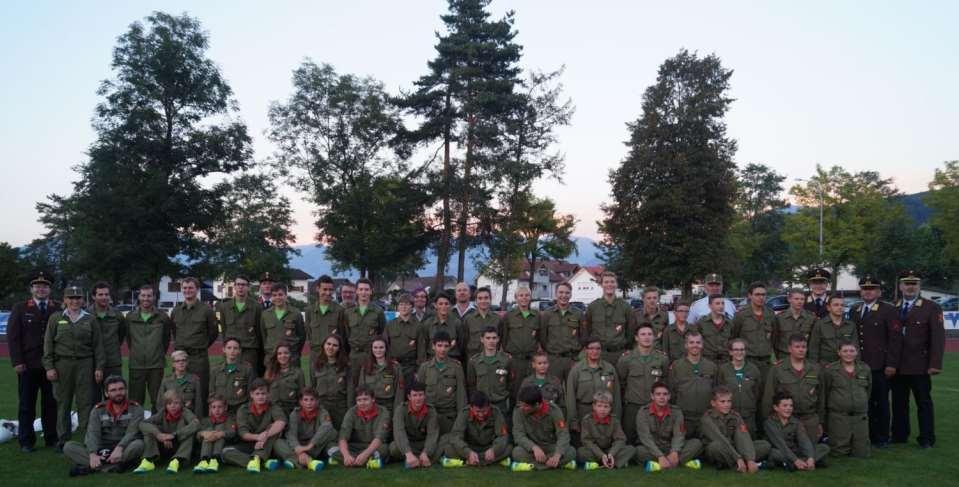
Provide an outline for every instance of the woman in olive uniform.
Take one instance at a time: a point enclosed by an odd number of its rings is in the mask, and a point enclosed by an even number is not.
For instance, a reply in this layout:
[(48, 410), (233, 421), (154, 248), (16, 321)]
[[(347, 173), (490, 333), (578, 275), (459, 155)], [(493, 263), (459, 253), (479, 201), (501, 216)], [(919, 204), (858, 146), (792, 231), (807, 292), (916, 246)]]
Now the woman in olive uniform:
[(373, 390), (374, 398), (378, 405), (394, 411), (403, 404), (403, 400), (405, 395), (402, 368), (398, 362), (389, 358), (389, 346), (387, 340), (383, 337), (375, 337), (371, 343), (369, 354), (360, 370), (354, 374), (357, 386), (365, 384)]
[(317, 358), (312, 376), (312, 384), (318, 395), (321, 405), (331, 414), (334, 426), (339, 427), (342, 423), (344, 416), (353, 403), (353, 392), (354, 388), (349, 363), (349, 355), (346, 351), (342, 339), (337, 335), (330, 335), (323, 341), (323, 357)]
[(189, 357), (186, 351), (178, 350), (171, 353), (172, 363), (172, 373), (164, 378), (158, 392), (158, 397), (163, 397), (166, 391), (171, 390), (176, 390), (182, 399), (184, 407), (190, 410), (198, 417), (206, 417), (206, 413), (205, 398), (201, 397), (199, 393), (200, 380), (197, 375), (187, 371)]
[(250, 395), (249, 386), (256, 376), (253, 365), (241, 360), (242, 348), (238, 339), (230, 337), (225, 339), (223, 345), (224, 361), (222, 365), (211, 370), (210, 387), (211, 393), (220, 394), (227, 400), (228, 415), (235, 416), (240, 408), (248, 403)]
[(291, 366), (292, 354), (288, 345), (279, 343), (272, 352), (264, 377), (270, 385), (271, 401), (282, 409), (287, 417), (298, 404), (300, 391), (305, 387), (305, 380), (301, 368)]

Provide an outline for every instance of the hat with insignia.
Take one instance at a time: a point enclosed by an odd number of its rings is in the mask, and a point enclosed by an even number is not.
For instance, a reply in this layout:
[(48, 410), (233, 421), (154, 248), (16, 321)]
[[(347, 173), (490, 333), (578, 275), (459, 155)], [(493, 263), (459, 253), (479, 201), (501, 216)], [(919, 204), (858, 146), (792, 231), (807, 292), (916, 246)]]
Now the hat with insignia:
[(49, 285), (53, 284), (51, 282), (43, 272), (39, 272), (36, 277), (32, 280), (30, 282), (31, 285), (40, 284), (44, 284)]
[(821, 268), (814, 268), (809, 271), (807, 278), (808, 282), (818, 281), (831, 281), (831, 274), (828, 270)]
[(705, 276), (704, 282), (707, 284), (713, 283), (722, 284), (722, 276), (716, 273), (710, 273)]
[(271, 276), (272, 275), (268, 272), (264, 272), (260, 277), (259, 282), (277, 282), (275, 278)]
[(859, 281), (859, 288), (876, 288), (881, 286), (881, 282), (869, 274), (865, 274)]
[(899, 282), (920, 282), (921, 278), (920, 274), (914, 270), (910, 269), (908, 270), (904, 270), (899, 273)]
[(80, 287), (76, 286), (68, 286), (64, 291), (64, 297), (70, 298), (71, 297), (83, 297), (83, 292)]

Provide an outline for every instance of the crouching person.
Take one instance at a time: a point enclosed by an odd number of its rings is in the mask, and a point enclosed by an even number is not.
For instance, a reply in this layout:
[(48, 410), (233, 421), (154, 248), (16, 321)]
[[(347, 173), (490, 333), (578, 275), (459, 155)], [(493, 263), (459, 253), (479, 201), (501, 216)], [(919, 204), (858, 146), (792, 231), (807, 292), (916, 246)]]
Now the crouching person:
[(143, 442), (140, 438), (139, 424), (143, 418), (143, 410), (140, 405), (127, 399), (126, 382), (121, 376), (112, 375), (105, 380), (107, 400), (96, 405), (90, 413), (84, 444), (69, 440), (64, 446), (64, 453), (74, 464), (70, 471), (70, 476), (84, 475), (96, 472), (121, 472), (133, 467), (139, 460), (143, 452)]
[(757, 473), (761, 462), (769, 454), (770, 446), (768, 442), (760, 440), (753, 441), (750, 436), (748, 426), (742, 416), (733, 409), (733, 394), (726, 386), (718, 386), (713, 389), (710, 405), (711, 409), (702, 417), (701, 428), (705, 445), (705, 459), (720, 469), (734, 469), (741, 473)]
[(346, 467), (364, 467), (372, 469), (382, 468), (389, 454), (388, 443), (391, 425), (391, 419), (389, 410), (376, 404), (372, 390), (367, 385), (359, 385), (355, 391), (355, 405), (347, 411), (339, 432), (338, 447), (330, 450), (330, 464), (341, 464)]
[(288, 426), (285, 439), (278, 440), (275, 445), (278, 454), (283, 460), (316, 472), (321, 471), (326, 465), (321, 459), (336, 440), (336, 431), (333, 426), (330, 414), (327, 410), (320, 406), (318, 395), (312, 388), (304, 387), (298, 392), (299, 396), (298, 407), (293, 409), (289, 416)]
[(814, 445), (810, 440), (805, 428), (799, 420), (793, 416), (793, 400), (789, 393), (784, 391), (779, 391), (773, 396), (772, 403), (774, 413), (763, 423), (766, 435), (772, 445), (768, 460), (774, 466), (781, 467), (789, 471), (802, 470), (814, 470), (825, 466), (823, 460), (829, 451), (829, 446), (819, 443)]
[(192, 454), (195, 434), (199, 426), (199, 421), (192, 412), (184, 408), (180, 395), (175, 390), (168, 390), (162, 397), (163, 409), (148, 419), (140, 422), (139, 428), (143, 436), (144, 447), (143, 458), (139, 466), (135, 469), (133, 473), (142, 474), (155, 470), (155, 465), (162, 458), (168, 458), (172, 455), (166, 469), (167, 473), (178, 473), (181, 464), (189, 464)]
[(208, 417), (203, 419), (200, 423), (197, 439), (200, 444), (200, 462), (193, 468), (194, 473), (204, 474), (209, 473), (216, 473), (219, 469), (219, 465), (224, 462), (223, 453), (226, 444), (233, 441), (237, 435), (236, 419), (228, 414), (227, 400), (221, 395), (214, 393), (208, 399), (209, 410)]
[(571, 470), (575, 469), (575, 451), (570, 445), (570, 436), (568, 427), (562, 412), (543, 398), (540, 388), (533, 386), (528, 386), (520, 390), (518, 397), (518, 405), (513, 414), (513, 432), (516, 444), (513, 450), (511, 467), (512, 471), (529, 471), (535, 469), (553, 469), (562, 467)]
[(509, 442), (509, 434), (505, 417), (498, 408), (493, 408), (486, 394), (477, 390), (470, 397), (469, 406), (459, 413), (451, 431), (446, 438), (445, 447), (445, 457), (440, 461), (444, 467), (483, 466), (499, 463), (505, 466), (510, 465), (510, 453), (512, 448)]
[(693, 469), (701, 469), (701, 464), (697, 457), (702, 451), (702, 442), (695, 438), (686, 439), (686, 429), (682, 409), (669, 406), (670, 392), (668, 385), (658, 381), (652, 387), (651, 402), (640, 410), (635, 418), (639, 443), (636, 448), (636, 457), (640, 465), (645, 465), (646, 472), (652, 472), (684, 466)]
[[(263, 465), (269, 470), (276, 470), (281, 462), (274, 458), (274, 445), (286, 426), (286, 418), (279, 406), (271, 404), (269, 397), (269, 386), (265, 380), (258, 378), (253, 380), (250, 386), (250, 402), (237, 412), (238, 444), (224, 448), (223, 455), (226, 462), (239, 466), (246, 466), (248, 472), (259, 473)], [(295, 468), (292, 462), (284, 462), (284, 466), (289, 469)]]
[(394, 440), (389, 447), (391, 457), (395, 461), (404, 461), (406, 468), (415, 468), (419, 467), (428, 468), (436, 461), (438, 455), (439, 429), (438, 417), (434, 408), (429, 407), (426, 403), (426, 388), (424, 384), (419, 382), (413, 382), (407, 390), (407, 402), (393, 413), (393, 432)]
[(606, 391), (600, 391), (593, 395), (592, 413), (580, 420), (582, 445), (577, 451), (577, 461), (583, 464), (585, 470), (621, 468), (626, 468), (636, 452), (634, 447), (627, 445), (625, 434), (619, 419), (611, 415), (613, 395)]

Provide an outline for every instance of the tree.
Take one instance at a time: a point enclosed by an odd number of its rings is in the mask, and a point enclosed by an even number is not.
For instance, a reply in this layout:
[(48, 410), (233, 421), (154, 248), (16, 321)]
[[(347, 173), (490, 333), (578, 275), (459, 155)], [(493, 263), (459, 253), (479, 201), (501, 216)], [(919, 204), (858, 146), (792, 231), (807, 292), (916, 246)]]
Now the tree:
[(426, 210), (433, 202), (424, 188), (421, 168), (409, 169), (407, 161), (410, 149), (399, 136), (403, 129), (399, 111), (380, 83), (373, 79), (337, 74), (333, 67), (307, 60), (293, 72), (294, 92), (286, 102), (272, 104), (268, 113), (272, 125), (267, 135), (279, 147), (271, 164), (277, 175), (308, 196), (317, 207), (318, 240), (326, 244), (326, 252), (340, 269), (355, 267), (361, 275), (378, 281), (392, 273), (411, 272), (422, 265), (422, 255), (433, 236), (427, 225)]
[(619, 166), (610, 172), (613, 202), (602, 207), (605, 217), (599, 224), (606, 248), (617, 249), (627, 258), (618, 261), (631, 264), (623, 272), (623, 281), (658, 283), (683, 286), (685, 295), (690, 295), (693, 280), (704, 273), (728, 267), (728, 246), (726, 237), (734, 216), (735, 180), (733, 157), (736, 151), (736, 143), (726, 135), (725, 115), (733, 100), (727, 96), (732, 71), (724, 68), (716, 55), (703, 56), (683, 50), (660, 66), (656, 84), (648, 87), (643, 96), (643, 115), (630, 125), (629, 153)]
[(932, 226), (941, 234), (945, 245), (943, 249), (943, 259), (953, 267), (959, 266), (959, 228), (955, 222), (959, 222), (959, 160), (945, 161), (943, 168), (935, 171), (933, 180), (929, 185), (930, 192), (925, 198), (926, 203), (935, 210), (931, 222)]
[(29, 281), (27, 268), (25, 269), (21, 260), (19, 250), (13, 247), (6, 242), (0, 242), (0, 309), (10, 309), (13, 303), (27, 297), (27, 282)]
[(735, 203), (736, 215), (729, 234), (729, 245), (736, 260), (735, 266), (727, 279), (731, 293), (734, 288), (744, 289), (749, 282), (762, 281), (773, 286), (789, 274), (787, 249), (781, 237), (785, 219), (783, 211), (787, 204), (782, 197), (784, 177), (765, 165), (750, 163), (738, 172), (738, 183)]
[(174, 272), (182, 265), (176, 260), (182, 253), (195, 258), (201, 254), (201, 235), (224, 217), (219, 188), (203, 185), (204, 178), (245, 169), (253, 153), (245, 124), (236, 120), (237, 108), (232, 91), (213, 61), (206, 56), (208, 37), (195, 18), (155, 12), (144, 23), (136, 22), (118, 40), (111, 63), (116, 78), (104, 81), (97, 93), (103, 98), (96, 108), (93, 125), (98, 137), (89, 150), (89, 160), (77, 167), (79, 178), (70, 197), (51, 196), (48, 202), (37, 205), (49, 237), (60, 242), (70, 256), (64, 271), (92, 279), (108, 279), (117, 287), (138, 285), (145, 280), (157, 282), (162, 275)]

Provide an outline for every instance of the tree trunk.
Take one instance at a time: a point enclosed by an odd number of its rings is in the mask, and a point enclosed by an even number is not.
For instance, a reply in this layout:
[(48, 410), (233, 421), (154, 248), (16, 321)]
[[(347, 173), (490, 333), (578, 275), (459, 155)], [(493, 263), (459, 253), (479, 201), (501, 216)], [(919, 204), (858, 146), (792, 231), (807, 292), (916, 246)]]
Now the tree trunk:
[(529, 264), (529, 273), (528, 284), (531, 294), (531, 296), (535, 296), (534, 290), (535, 288), (535, 269), (536, 257), (534, 253), (528, 260)]
[(501, 311), (505, 311), (507, 306), (508, 298), (508, 287), (511, 280), (505, 280), (502, 284), (501, 302), (500, 307), (501, 305)]
[[(433, 289), (434, 292), (443, 290), (445, 282), (445, 273), (449, 258), (449, 244), (452, 222), (450, 208), (450, 191), (451, 165), (450, 158), (451, 128), (448, 124), (445, 128), (444, 137), (443, 179), (444, 181), (442, 203), (442, 225), (441, 236), (437, 251), (437, 270), (434, 278)], [(448, 92), (446, 96), (446, 108), (449, 109), (451, 102), (451, 94)]]
[(470, 184), (473, 148), (474, 144), (473, 135), (474, 131), (475, 115), (469, 115), (468, 120), (466, 157), (464, 163), (464, 176), (462, 184), (463, 188), (462, 197), (462, 203), (458, 226), (459, 226), (458, 256), (457, 273), (457, 280), (462, 283), (465, 277), (465, 259), (468, 246), (468, 230), (467, 230), (469, 210), (469, 205), (471, 198), (471, 189)]

